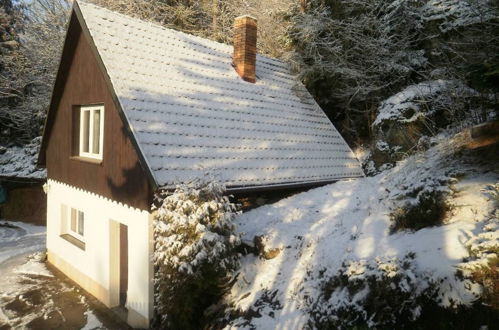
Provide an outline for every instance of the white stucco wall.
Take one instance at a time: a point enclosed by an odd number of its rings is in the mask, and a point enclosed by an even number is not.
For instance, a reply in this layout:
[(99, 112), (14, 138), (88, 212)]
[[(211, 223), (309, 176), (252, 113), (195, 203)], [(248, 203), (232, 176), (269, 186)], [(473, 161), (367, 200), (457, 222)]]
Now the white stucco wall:
[[(153, 301), (151, 252), (153, 248), (152, 217), (149, 212), (138, 210), (95, 194), (52, 180), (48, 180), (47, 195), (48, 204), (47, 213), (47, 250), (96, 282), (106, 290), (110, 289), (112, 280), (110, 280), (111, 250), (111, 221), (116, 221), (128, 226), (128, 279), (127, 308), (133, 310), (149, 320), (152, 315)], [(85, 226), (84, 233), (85, 251), (79, 248), (61, 237), (61, 204), (83, 211), (85, 215)]]

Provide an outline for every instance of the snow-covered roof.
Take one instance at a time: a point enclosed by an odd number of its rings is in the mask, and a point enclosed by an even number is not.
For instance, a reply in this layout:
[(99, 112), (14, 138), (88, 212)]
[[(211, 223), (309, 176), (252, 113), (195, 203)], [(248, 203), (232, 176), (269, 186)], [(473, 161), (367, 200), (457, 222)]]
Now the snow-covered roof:
[(37, 137), (23, 147), (13, 146), (9, 148), (0, 147), (0, 181), (7, 178), (16, 180), (21, 179), (28, 179), (31, 181), (44, 181), (46, 178), (46, 170), (41, 168), (36, 168), (36, 161), (41, 141), (41, 137)]
[(359, 164), (349, 147), (305, 88), (290, 72), (286, 64), (278, 60), (258, 55), (256, 66), (257, 82), (253, 84), (242, 80), (232, 66), (232, 46), (197, 37), (119, 14), (79, 0), (79, 9), (108, 74), (116, 95), (141, 152), (157, 184), (163, 186), (201, 176), (208, 172), (214, 175), (229, 187), (279, 185), (291, 183), (324, 181), (363, 176)]

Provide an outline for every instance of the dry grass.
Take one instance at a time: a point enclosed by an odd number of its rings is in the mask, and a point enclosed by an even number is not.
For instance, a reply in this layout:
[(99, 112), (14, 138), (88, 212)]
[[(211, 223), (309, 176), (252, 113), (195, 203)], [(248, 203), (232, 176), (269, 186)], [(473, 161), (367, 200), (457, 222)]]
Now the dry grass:
[(482, 299), (483, 303), (498, 311), (499, 311), (499, 256), (489, 260), (488, 266), (485, 266), (474, 272), (472, 275), (473, 280), (479, 283), (483, 286), (483, 292)]

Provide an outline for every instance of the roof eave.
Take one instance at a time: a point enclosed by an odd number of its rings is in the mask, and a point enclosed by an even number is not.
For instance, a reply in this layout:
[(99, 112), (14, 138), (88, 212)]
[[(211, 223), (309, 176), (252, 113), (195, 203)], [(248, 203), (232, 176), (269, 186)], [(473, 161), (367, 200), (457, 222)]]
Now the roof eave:
[[(226, 193), (231, 194), (239, 194), (252, 193), (277, 190), (298, 189), (313, 188), (337, 182), (342, 180), (353, 179), (359, 179), (364, 177), (364, 175), (359, 175), (355, 176), (349, 176), (333, 178), (324, 180), (308, 181), (299, 181), (285, 182), (272, 184), (250, 185), (238, 185), (226, 186)], [(159, 189), (167, 191), (175, 191), (175, 185), (164, 185), (159, 187)]]
[(40, 184), (45, 182), (46, 181), (46, 177), (41, 178), (39, 177), (22, 176), (18, 175), (10, 175), (0, 174), (0, 183), (6, 182), (11, 183), (19, 183), (36, 184)]
[(337, 182), (338, 181), (349, 179), (356, 179), (364, 177), (360, 175), (358, 176), (350, 176), (334, 178), (325, 180), (307, 181), (300, 181), (271, 184), (254, 185), (228, 186), (226, 189), (227, 193), (232, 193), (236, 194), (249, 193), (277, 190), (291, 189), (310, 188), (321, 186)]

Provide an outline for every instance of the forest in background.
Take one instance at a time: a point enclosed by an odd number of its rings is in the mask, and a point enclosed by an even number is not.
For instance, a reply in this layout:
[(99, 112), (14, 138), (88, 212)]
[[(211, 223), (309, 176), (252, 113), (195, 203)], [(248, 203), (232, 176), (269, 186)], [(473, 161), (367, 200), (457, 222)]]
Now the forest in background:
[[(462, 128), (497, 117), (499, 84), (499, 0), (367, 0), (271, 0), (267, 1), (249, 0), (91, 0), (97, 4), (119, 12), (224, 43), (232, 44), (234, 17), (248, 13), (258, 19), (258, 52), (282, 59), (288, 63), (353, 148), (363, 147), (371, 151), (365, 160), (366, 171), (374, 171), (385, 163), (391, 164), (426, 146), (428, 138), (448, 128)], [(24, 145), (41, 134), (62, 45), (71, 1), (65, 0), (0, 0), (0, 146)]]

